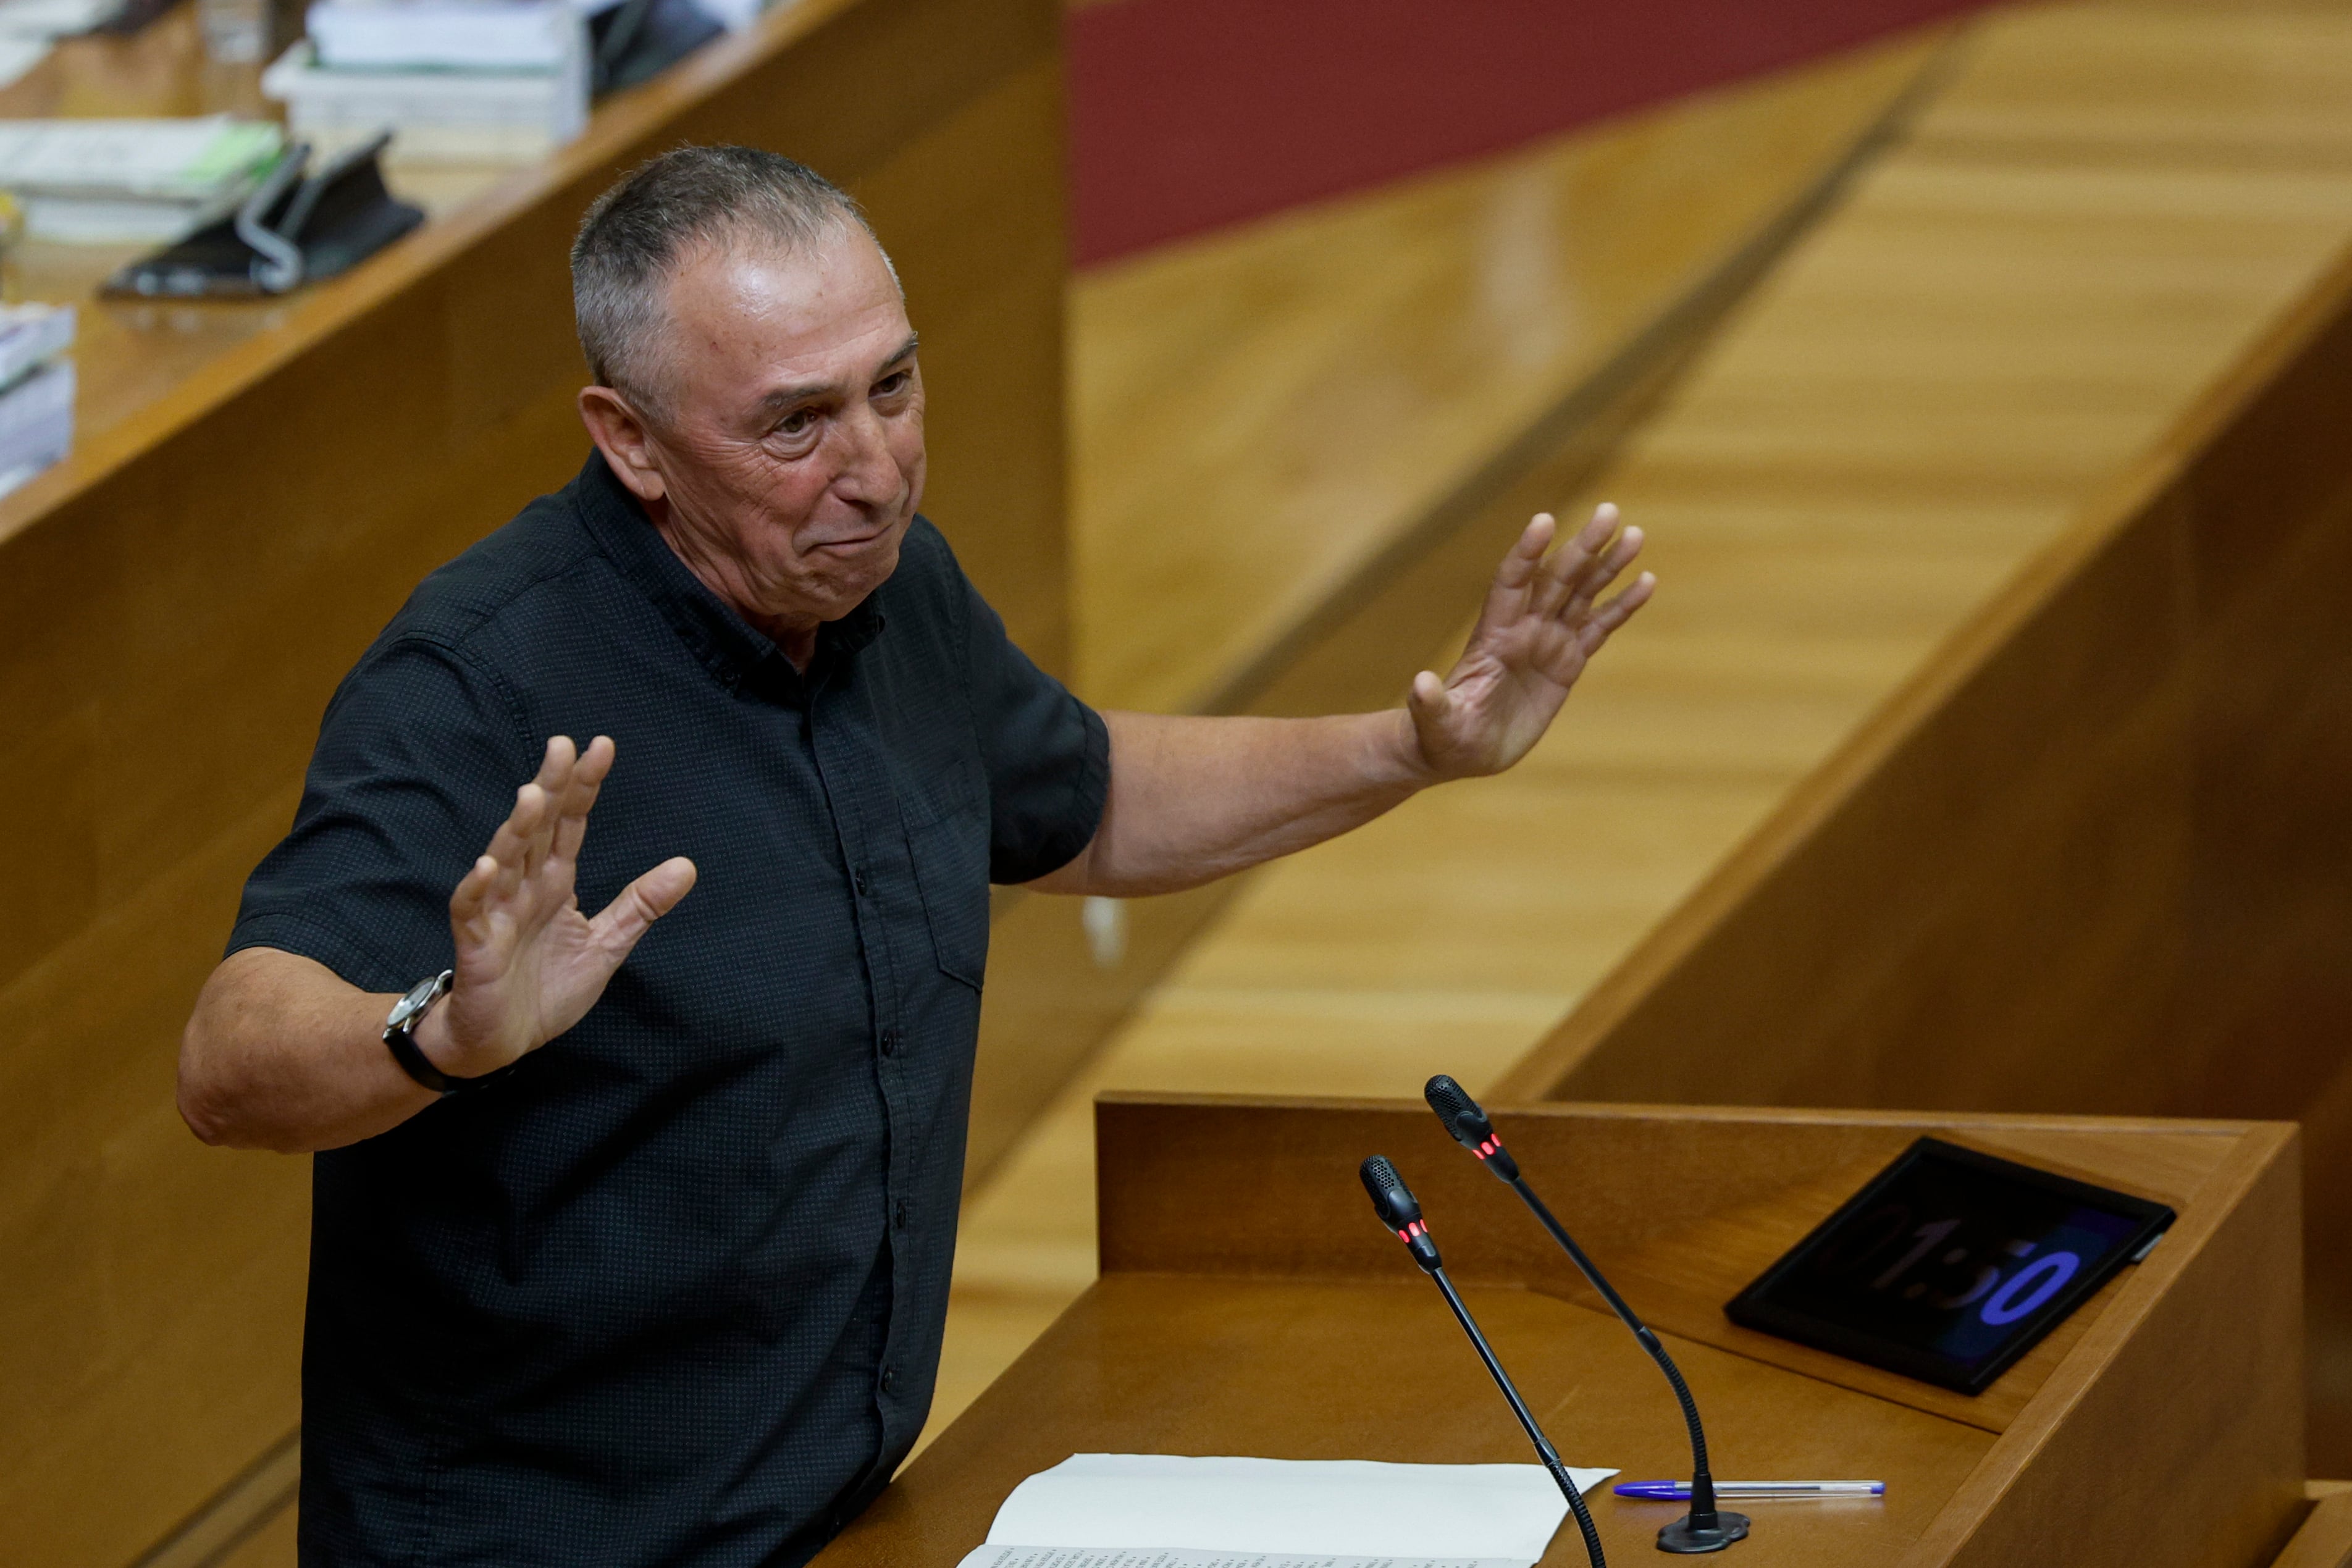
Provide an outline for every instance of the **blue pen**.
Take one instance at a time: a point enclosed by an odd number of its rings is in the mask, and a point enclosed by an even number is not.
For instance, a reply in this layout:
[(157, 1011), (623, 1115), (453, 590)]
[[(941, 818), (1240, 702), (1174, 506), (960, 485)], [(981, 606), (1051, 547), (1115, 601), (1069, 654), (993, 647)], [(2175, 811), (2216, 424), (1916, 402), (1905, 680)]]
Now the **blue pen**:
[[(1780, 1497), (1882, 1496), (1886, 1485), (1879, 1480), (1795, 1480), (1791, 1481), (1716, 1481), (1714, 1489), (1718, 1496), (1765, 1498)], [(1621, 1482), (1612, 1489), (1618, 1496), (1648, 1500), (1687, 1500), (1691, 1495), (1689, 1482), (1674, 1480)]]

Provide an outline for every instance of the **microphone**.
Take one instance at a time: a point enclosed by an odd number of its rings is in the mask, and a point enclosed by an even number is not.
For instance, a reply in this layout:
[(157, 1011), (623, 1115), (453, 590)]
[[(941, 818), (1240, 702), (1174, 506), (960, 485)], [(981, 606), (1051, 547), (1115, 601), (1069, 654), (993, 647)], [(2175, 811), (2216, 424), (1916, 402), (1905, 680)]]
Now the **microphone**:
[(1438, 1249), (1430, 1235), (1416, 1199), (1387, 1159), (1377, 1155), (1363, 1160), (1359, 1174), (1381, 1221), (1403, 1241), (1415, 1263), (1434, 1281), (1565, 1498), (1580, 1531), (1591, 1568), (1605, 1568), (1605, 1555), (1583, 1497), (1501, 1364), (1442, 1265)]
[(1660, 1367), (1681, 1406), (1694, 1455), (1690, 1513), (1660, 1528), (1657, 1544), (1661, 1551), (1682, 1555), (1719, 1552), (1749, 1534), (1748, 1516), (1717, 1509), (1705, 1437), (1697, 1407), (1685, 1380), (1664, 1346), (1608, 1281), (1522, 1177), (1516, 1161), (1502, 1145), (1485, 1112), (1448, 1074), (1431, 1077), (1425, 1087), (1425, 1099), (1454, 1138), (1470, 1151), (1516, 1193)]

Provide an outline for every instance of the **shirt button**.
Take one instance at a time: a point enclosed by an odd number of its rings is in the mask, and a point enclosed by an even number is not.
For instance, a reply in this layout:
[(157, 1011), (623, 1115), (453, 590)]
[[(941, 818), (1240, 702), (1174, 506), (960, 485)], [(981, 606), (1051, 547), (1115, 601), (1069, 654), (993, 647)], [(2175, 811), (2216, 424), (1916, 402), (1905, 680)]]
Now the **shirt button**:
[(893, 1221), (896, 1228), (901, 1229), (906, 1228), (908, 1219), (908, 1205), (905, 1199), (901, 1198), (895, 1202), (893, 1212)]
[(864, 897), (868, 894), (868, 882), (864, 873), (860, 871), (853, 873), (854, 889), (857, 896)]
[(895, 1393), (899, 1380), (898, 1370), (893, 1366), (883, 1369), (880, 1380), (880, 1389), (886, 1395)]
[(895, 1057), (899, 1042), (899, 1032), (895, 1026), (887, 1027), (881, 1031), (878, 1041), (880, 1051), (884, 1057)]

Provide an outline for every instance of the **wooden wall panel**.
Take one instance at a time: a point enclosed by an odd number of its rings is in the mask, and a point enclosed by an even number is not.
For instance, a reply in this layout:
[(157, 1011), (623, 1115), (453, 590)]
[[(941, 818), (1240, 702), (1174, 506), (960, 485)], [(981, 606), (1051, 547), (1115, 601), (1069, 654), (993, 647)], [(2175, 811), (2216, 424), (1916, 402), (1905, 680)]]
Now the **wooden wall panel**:
[(307, 1228), (308, 1161), (204, 1149), (178, 1124), (171, 1092), (178, 1029), (226, 935), (243, 876), (285, 827), (327, 693), (420, 576), (575, 471), (589, 447), (571, 404), (582, 377), (572, 336), (565, 252), (581, 211), (618, 171), (680, 141), (750, 141), (802, 157), (857, 193), (899, 264), (925, 342), (934, 433), (930, 507), (1023, 642), (1051, 666), (1066, 658), (1061, 473), (1062, 169), (1057, 6), (1034, 0), (804, 0), (604, 109), (587, 139), (354, 273), (288, 306), (289, 329), (251, 339), (0, 507), (0, 847), (15, 874), (0, 934), (0, 1563), (109, 1564), (131, 1560), (293, 1427)]
[(2313, 1458), (2323, 1472), (2352, 1469), (2352, 1264), (2340, 1260), (2352, 1207), (2352, 849), (2344, 802), (2352, 792), (2352, 263), (2337, 267), (2144, 465), (1960, 633), (1496, 1090), (1497, 1095), (2293, 1117), (2306, 1122)]

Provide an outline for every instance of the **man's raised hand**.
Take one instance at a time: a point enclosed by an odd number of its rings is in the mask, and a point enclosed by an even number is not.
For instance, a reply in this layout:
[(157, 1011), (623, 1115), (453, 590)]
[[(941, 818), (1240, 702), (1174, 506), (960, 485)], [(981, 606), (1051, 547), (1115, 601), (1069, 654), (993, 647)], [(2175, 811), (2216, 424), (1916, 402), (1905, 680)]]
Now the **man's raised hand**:
[(452, 992), (416, 1029), (417, 1044), (445, 1071), (464, 1078), (495, 1071), (570, 1029), (594, 1005), (608, 981), (651, 924), (676, 905), (695, 883), (696, 867), (683, 857), (665, 861), (630, 883), (593, 920), (581, 914), (573, 883), (589, 813), (615, 756), (612, 739), (598, 736), (583, 755), (567, 737), (551, 738), (538, 776), (518, 790), (514, 809), (450, 897), (450, 917), (456, 954)]
[(1444, 680), (1427, 670), (1415, 676), (1407, 702), (1411, 719), (1424, 764), (1440, 779), (1497, 773), (1518, 761), (1543, 735), (1591, 656), (1653, 594), (1655, 579), (1645, 571), (1614, 599), (1599, 600), (1642, 549), (1643, 534), (1636, 527), (1619, 531), (1617, 507), (1603, 503), (1580, 532), (1546, 558), (1556, 523), (1549, 513), (1536, 516), (1497, 569), (1479, 619), (1460, 660)]

